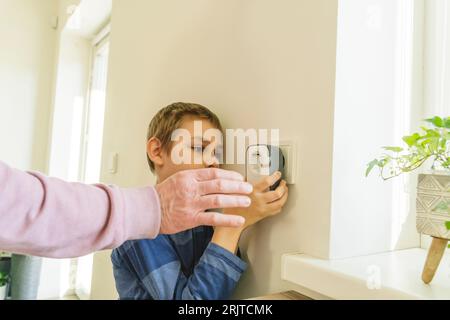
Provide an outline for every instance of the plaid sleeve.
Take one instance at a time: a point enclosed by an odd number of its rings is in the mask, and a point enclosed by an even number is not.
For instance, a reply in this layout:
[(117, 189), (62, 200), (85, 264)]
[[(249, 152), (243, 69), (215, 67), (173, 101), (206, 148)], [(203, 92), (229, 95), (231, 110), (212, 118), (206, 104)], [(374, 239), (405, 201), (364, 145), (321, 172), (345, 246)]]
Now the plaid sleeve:
[(221, 300), (230, 298), (243, 272), (245, 271), (247, 264), (237, 256), (217, 245), (210, 242), (199, 262), (195, 268), (192, 276), (186, 280), (186, 285), (184, 289), (178, 293), (177, 299), (190, 300)]
[[(154, 240), (144, 241), (133, 241), (126, 243), (120, 248), (116, 249), (122, 259), (121, 264), (126, 265), (135, 278), (139, 278), (139, 283), (149, 294), (153, 299), (164, 300), (211, 300), (228, 299), (234, 290), (240, 277), (246, 268), (246, 263), (234, 254), (210, 242), (190, 276), (186, 276), (181, 267), (175, 248), (172, 243), (163, 237)], [(128, 279), (120, 285), (116, 282), (122, 271), (115, 265), (116, 286), (120, 296), (133, 292), (140, 292), (135, 288), (138, 282)]]

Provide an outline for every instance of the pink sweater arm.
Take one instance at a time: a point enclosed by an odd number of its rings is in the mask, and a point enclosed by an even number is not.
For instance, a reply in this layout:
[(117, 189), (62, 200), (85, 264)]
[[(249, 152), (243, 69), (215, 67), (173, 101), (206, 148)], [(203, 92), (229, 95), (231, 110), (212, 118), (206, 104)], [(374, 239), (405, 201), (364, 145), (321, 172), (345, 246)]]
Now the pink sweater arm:
[(123, 189), (111, 186), (99, 185), (94, 186), (76, 183), (69, 183), (53, 178), (49, 178), (37, 173), (26, 173), (9, 167), (0, 161), (0, 250), (18, 253), (56, 258), (64, 258), (82, 256), (95, 251), (117, 247), (127, 240), (156, 237), (159, 232), (161, 216), (159, 198), (154, 188), (150, 187), (137, 189)]

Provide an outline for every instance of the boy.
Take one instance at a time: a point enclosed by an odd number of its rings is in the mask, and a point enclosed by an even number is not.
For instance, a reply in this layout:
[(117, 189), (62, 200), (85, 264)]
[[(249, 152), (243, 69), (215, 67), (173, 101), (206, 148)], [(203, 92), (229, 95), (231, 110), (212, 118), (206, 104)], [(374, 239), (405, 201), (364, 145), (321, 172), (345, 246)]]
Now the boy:
[[(161, 235), (152, 240), (129, 241), (112, 252), (112, 259), (117, 290), (121, 299), (152, 299), (179, 300), (206, 299), (210, 300), (229, 299), (234, 290), (241, 275), (246, 268), (246, 263), (236, 255), (240, 235), (246, 228), (267, 217), (279, 213), (287, 200), (288, 190), (284, 180), (275, 191), (264, 191), (280, 179), (281, 174), (277, 173), (255, 184), (251, 195), (252, 203), (248, 208), (225, 209), (224, 214), (239, 214), (247, 220), (242, 228), (199, 227), (172, 235)], [(207, 140), (205, 132), (210, 129), (222, 130), (220, 122), (216, 115), (202, 105), (183, 103), (175, 103), (159, 111), (150, 124), (148, 134), (147, 157), (151, 171), (157, 175), (157, 183), (160, 183), (175, 173), (182, 170), (211, 167), (218, 167), (218, 160), (215, 153), (214, 140)], [(181, 164), (172, 157), (173, 148), (186, 154), (191, 154), (192, 158), (200, 156), (204, 163), (195, 160)], [(192, 140), (186, 141), (171, 141), (172, 134), (178, 128), (190, 133)], [(195, 136), (195, 121), (201, 121), (202, 129), (201, 136)]]

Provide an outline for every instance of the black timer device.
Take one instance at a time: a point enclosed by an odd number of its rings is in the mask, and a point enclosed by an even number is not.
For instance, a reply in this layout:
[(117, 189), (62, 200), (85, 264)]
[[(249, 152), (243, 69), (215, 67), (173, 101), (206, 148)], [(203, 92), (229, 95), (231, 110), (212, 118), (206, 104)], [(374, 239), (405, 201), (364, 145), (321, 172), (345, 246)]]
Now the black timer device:
[(268, 189), (275, 190), (279, 185), (284, 176), (285, 163), (285, 159), (281, 149), (277, 146), (261, 144), (251, 145), (246, 149), (246, 168), (245, 173), (247, 182), (254, 183), (260, 181), (264, 176), (269, 176), (278, 171), (282, 172), (282, 177), (273, 185)]

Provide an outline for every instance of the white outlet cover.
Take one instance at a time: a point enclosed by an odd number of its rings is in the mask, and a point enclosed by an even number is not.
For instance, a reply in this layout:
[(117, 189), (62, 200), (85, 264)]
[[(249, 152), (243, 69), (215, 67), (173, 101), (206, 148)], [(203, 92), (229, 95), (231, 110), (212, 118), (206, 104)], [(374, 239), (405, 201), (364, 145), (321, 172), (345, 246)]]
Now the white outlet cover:
[(108, 169), (109, 173), (112, 174), (116, 174), (118, 169), (118, 153), (112, 152), (109, 154)]
[(283, 140), (279, 142), (279, 146), (282, 151), (285, 158), (285, 163), (284, 178), (287, 183), (291, 185), (295, 184), (297, 175), (297, 146), (296, 141), (292, 140)]

